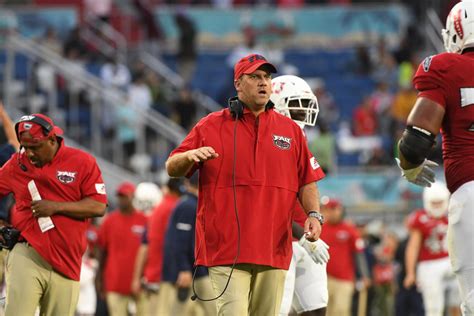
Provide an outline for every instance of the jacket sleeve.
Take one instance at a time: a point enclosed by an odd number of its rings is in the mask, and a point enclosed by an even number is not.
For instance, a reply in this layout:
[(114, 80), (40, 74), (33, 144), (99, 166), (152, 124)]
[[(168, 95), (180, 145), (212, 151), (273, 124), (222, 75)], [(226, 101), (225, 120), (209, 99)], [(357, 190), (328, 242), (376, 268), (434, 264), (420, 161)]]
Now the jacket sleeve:
[(184, 203), (175, 210), (177, 216), (176, 227), (174, 227), (176, 231), (176, 255), (178, 267), (178, 271), (192, 271), (194, 260), (194, 245), (195, 223), (195, 213), (196, 215), (195, 207), (197, 206), (192, 203)]

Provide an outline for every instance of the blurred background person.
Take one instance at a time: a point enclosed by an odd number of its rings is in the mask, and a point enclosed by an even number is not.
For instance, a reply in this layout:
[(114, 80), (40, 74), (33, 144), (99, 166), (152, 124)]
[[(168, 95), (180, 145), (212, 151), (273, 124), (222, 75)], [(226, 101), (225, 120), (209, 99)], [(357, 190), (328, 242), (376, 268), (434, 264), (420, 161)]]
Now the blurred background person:
[(185, 192), (182, 180), (177, 178), (168, 178), (167, 182), (162, 187), (163, 197), (161, 201), (153, 208), (149, 218), (147, 227), (142, 237), (140, 248), (138, 252), (134, 270), (134, 276), (132, 284), (132, 289), (134, 293), (138, 293), (143, 289), (147, 295), (147, 310), (150, 315), (155, 315), (158, 310), (158, 303), (160, 292), (160, 285), (162, 277), (163, 261), (163, 255), (166, 230), (168, 226), (169, 219), (182, 194)]
[[(419, 209), (412, 213), (408, 222), (410, 233), (405, 255), (406, 275), (403, 282), (406, 289), (416, 285), (420, 289), (425, 307), (426, 316), (443, 316), (447, 305), (455, 307), (448, 311), (450, 316), (460, 316), (459, 299), (453, 303), (452, 298), (459, 296), (454, 275), (451, 268), (448, 255), (447, 240), (448, 218), (447, 212), (450, 194), (445, 184), (437, 181), (423, 191), (423, 209)], [(455, 291), (448, 296), (451, 300), (447, 301), (444, 294), (449, 291)]]
[(356, 269), (359, 269), (363, 281), (362, 286), (367, 288), (370, 283), (368, 265), (365, 257), (363, 253), (364, 247), (364, 243), (354, 225), (344, 219), (344, 211), (342, 203), (337, 199), (326, 197), (321, 198), (321, 211), (325, 219), (325, 223), (321, 239), (325, 240), (329, 247), (330, 259), (327, 266), (329, 299), (327, 311), (328, 316), (351, 316), (352, 298), (355, 290), (356, 274)]
[(206, 298), (213, 297), (214, 294), (208, 274), (207, 268), (194, 266), (195, 258), (194, 254), (195, 244), (195, 227), (197, 208), (197, 200), (199, 189), (198, 173), (196, 173), (189, 179), (185, 179), (184, 182), (186, 192), (179, 200), (171, 215), (166, 232), (164, 245), (163, 262), (162, 281), (160, 285), (160, 292), (157, 315), (167, 316), (176, 315), (193, 315), (193, 310), (201, 308), (201, 314), (210, 316), (217, 315), (217, 309), (215, 300), (207, 302), (199, 300), (195, 301), (189, 300), (194, 291), (202, 298)]
[(130, 304), (135, 302), (136, 315), (145, 315), (143, 304), (144, 298), (141, 292), (133, 296), (132, 289), (132, 281), (134, 268), (136, 257), (140, 244), (141, 237), (145, 229), (147, 219), (144, 214), (136, 210), (133, 206), (133, 200), (135, 189), (135, 185), (130, 182), (124, 182), (117, 188), (116, 193), (118, 200), (118, 209), (108, 214), (99, 228), (98, 237), (98, 243), (101, 251), (99, 256), (100, 268), (97, 276), (98, 282), (98, 292), (106, 298), (109, 314), (112, 316), (128, 315), (131, 308)]

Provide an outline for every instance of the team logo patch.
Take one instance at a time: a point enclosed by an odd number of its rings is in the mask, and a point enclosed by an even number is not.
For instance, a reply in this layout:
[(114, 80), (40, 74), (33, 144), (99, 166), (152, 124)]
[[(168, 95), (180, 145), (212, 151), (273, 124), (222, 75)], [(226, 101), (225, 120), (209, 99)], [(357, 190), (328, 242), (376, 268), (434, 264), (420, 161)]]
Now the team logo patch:
[(320, 168), (320, 166), (315, 157), (311, 157), (310, 160), (311, 168), (312, 166), (313, 170), (315, 170), (319, 168)]
[(57, 176), (58, 180), (62, 183), (67, 184), (74, 182), (77, 172), (59, 171), (57, 171)]
[(28, 115), (24, 115), (26, 116), (22, 116), (19, 121), (19, 122), (28, 121), (32, 121), (35, 117), (36, 116)]
[(272, 135), (274, 145), (280, 149), (285, 150), (286, 150), (290, 149), (291, 145), (291, 138), (277, 135)]
[(95, 186), (96, 191), (98, 194), (105, 195), (106, 193), (106, 188), (104, 183), (96, 183)]
[(423, 62), (423, 68), (425, 72), (428, 72), (433, 58), (435, 56), (428, 56), (430, 57), (426, 57)]

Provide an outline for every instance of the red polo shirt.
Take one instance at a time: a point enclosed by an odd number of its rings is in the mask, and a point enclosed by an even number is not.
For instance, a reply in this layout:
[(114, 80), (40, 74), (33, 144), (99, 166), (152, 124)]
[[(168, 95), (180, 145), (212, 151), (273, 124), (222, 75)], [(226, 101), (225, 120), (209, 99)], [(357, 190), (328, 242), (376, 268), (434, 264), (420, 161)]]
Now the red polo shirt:
[[(292, 213), (296, 205), (298, 190), (304, 185), (321, 179), (324, 174), (309, 150), (304, 136), (299, 126), (290, 119), (271, 109), (261, 113), (257, 118), (246, 108), (243, 117), (236, 122), (231, 116), (228, 108), (211, 114), (204, 118), (195, 126), (182, 143), (171, 155), (204, 146), (212, 146), (220, 156), (200, 165), (199, 196), (196, 229), (196, 264), (210, 266), (232, 264), (236, 255), (238, 235), (234, 206), (234, 198), (232, 180), (234, 154), (236, 158), (235, 184), (237, 206), (240, 223), (240, 254), (237, 263), (250, 263), (288, 269), (292, 254), (291, 241), (291, 225)], [(237, 124), (236, 141), (236, 149), (234, 153), (234, 124)]]
[(149, 219), (147, 233), (148, 247), (148, 256), (144, 271), (144, 276), (149, 283), (161, 282), (161, 277), (163, 261), (163, 250), (165, 234), (170, 216), (180, 197), (171, 194), (167, 194), (163, 198), (162, 202), (154, 209)]
[(29, 181), (34, 180), (42, 199), (60, 202), (66, 202), (79, 201), (85, 198), (91, 198), (102, 203), (107, 203), (104, 185), (101, 174), (94, 157), (80, 150), (68, 147), (62, 141), (59, 149), (52, 162), (40, 168), (34, 167), (23, 154), (20, 155), (21, 163), (28, 167), (26, 172), (21, 169), (18, 162), (18, 153), (14, 155), (0, 171), (0, 197), (13, 192), (16, 202), (16, 207), (11, 216), (11, 222), (14, 227), (20, 230), (21, 234), (46, 261), (51, 264), (54, 270), (73, 280), (79, 280), (82, 255), (86, 248), (86, 231), (88, 227), (88, 220), (78, 220), (59, 214), (51, 216), (55, 227), (42, 234), (37, 221), (33, 216), (31, 208), (31, 198), (27, 185)]
[(325, 223), (320, 238), (324, 240), (330, 247), (329, 252), (332, 259), (328, 261), (327, 270), (328, 275), (338, 279), (349, 281), (353, 281), (355, 278), (356, 264), (354, 258), (354, 254), (364, 251), (364, 241), (360, 236), (355, 226), (347, 222), (343, 221), (337, 224)]
[(98, 241), (99, 246), (107, 252), (107, 256), (104, 269), (104, 287), (106, 292), (115, 292), (124, 295), (130, 295), (136, 256), (141, 243), (141, 239), (146, 227), (147, 218), (143, 213), (135, 211), (131, 214), (123, 214), (117, 210), (108, 214), (99, 228)]

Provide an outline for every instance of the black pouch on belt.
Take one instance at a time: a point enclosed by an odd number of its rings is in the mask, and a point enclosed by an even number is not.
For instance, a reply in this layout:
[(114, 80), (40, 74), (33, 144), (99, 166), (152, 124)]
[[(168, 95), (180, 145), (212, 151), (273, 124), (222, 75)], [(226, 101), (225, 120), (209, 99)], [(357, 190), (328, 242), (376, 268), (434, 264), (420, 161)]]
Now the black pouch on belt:
[(0, 228), (0, 233), (3, 238), (4, 242), (0, 242), (0, 247), (10, 250), (14, 247), (16, 243), (17, 243), (20, 236), (20, 231), (16, 229), (11, 227), (4, 226)]

